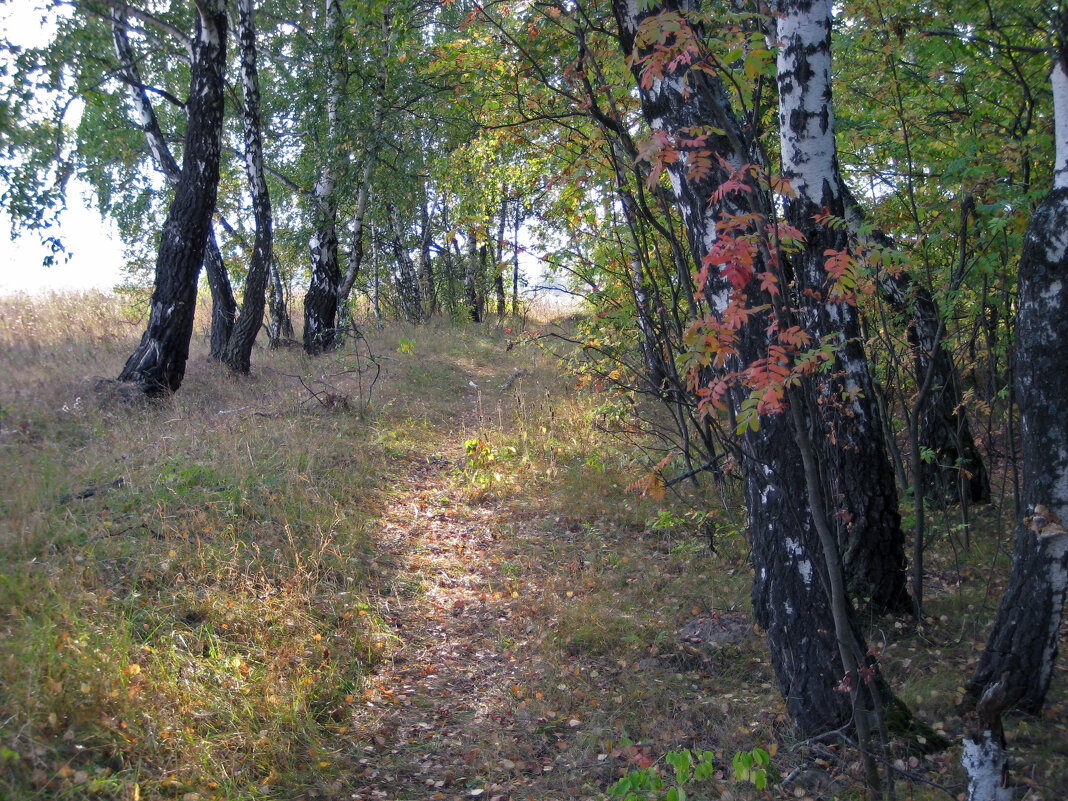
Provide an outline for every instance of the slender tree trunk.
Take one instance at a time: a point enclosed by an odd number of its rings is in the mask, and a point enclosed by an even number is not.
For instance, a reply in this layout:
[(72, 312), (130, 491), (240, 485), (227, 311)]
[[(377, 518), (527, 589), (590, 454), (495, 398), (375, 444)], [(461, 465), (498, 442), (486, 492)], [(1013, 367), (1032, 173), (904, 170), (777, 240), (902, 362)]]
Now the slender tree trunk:
[(420, 286), (416, 267), (413, 263), (403, 237), (403, 230), (396, 208), (391, 205), (389, 209), (390, 223), (392, 227), (392, 238), (394, 254), (398, 266), (397, 289), (404, 315), (409, 322), (418, 323), (423, 320), (423, 309)]
[(203, 262), (212, 298), (212, 322), (210, 336), (209, 354), (212, 358), (221, 359), (233, 332), (237, 311), (237, 307), (229, 277), (214, 231), (213, 226), (209, 226), (209, 232), (205, 246), (205, 252)]
[(327, 140), (321, 172), (314, 189), (315, 232), (309, 242), (311, 269), (311, 282), (304, 301), (304, 350), (311, 355), (317, 355), (334, 347), (336, 337), (338, 290), (341, 279), (336, 228), (337, 209), (335, 152), (338, 132), (338, 116), (343, 80), (341, 68), (337, 62), (340, 57), (343, 30), (339, 0), (326, 0), (325, 24), (329, 39), (331, 67), (326, 107), (327, 121)]
[[(929, 370), (933, 371), (931, 385), (924, 403), (919, 409), (920, 419), (919, 439), (921, 446), (932, 449), (936, 456), (936, 463), (922, 462), (922, 478), (925, 490), (932, 491), (941, 486), (945, 497), (954, 501), (984, 503), (990, 500), (989, 475), (975, 442), (967, 417), (961, 408), (962, 398), (959, 373), (944, 343), (945, 327), (937, 304), (926, 287), (912, 281), (907, 273), (893, 274), (883, 270), (876, 279), (879, 292), (894, 312), (906, 319), (909, 340), (913, 348), (913, 368), (917, 387), (924, 385)], [(854, 230), (864, 222), (863, 208), (840, 179), (846, 217)], [(887, 250), (895, 249), (893, 241), (884, 232), (876, 231), (871, 235), (876, 244)]]
[(280, 267), (276, 257), (272, 257), (270, 267), (270, 274), (268, 299), (268, 330), (270, 347), (277, 347), (282, 338), (292, 338), (294, 333), (291, 320), (288, 311), (286, 293), (282, 278)]
[(159, 395), (177, 391), (184, 376), (194, 319), (197, 279), (215, 206), (219, 172), (223, 101), (227, 17), (225, 0), (199, 3), (193, 40), (188, 116), (182, 169), (163, 230), (156, 265), (155, 287), (152, 297), (149, 323), (140, 343), (126, 363), (118, 380), (134, 382), (148, 395)]
[(512, 309), (513, 315), (518, 314), (518, 298), (519, 272), (520, 253), (519, 238), (519, 234), (522, 223), (522, 206), (517, 198), (515, 205), (515, 214), (513, 238), (513, 264), (512, 287)]
[(909, 611), (905, 551), (893, 471), (882, 438), (883, 427), (863, 345), (855, 300), (831, 297), (832, 280), (825, 266), (828, 251), (840, 253), (848, 250), (847, 234), (842, 229), (818, 223), (817, 216), (824, 211), (844, 218), (845, 208), (839, 183), (831, 98), (830, 1), (780, 0), (777, 14), (779, 110), (783, 175), (791, 181), (792, 196), (785, 199), (785, 220), (805, 236), (804, 248), (792, 261), (803, 304), (801, 314), (805, 329), (818, 341), (832, 340), (837, 344), (836, 374), (821, 394), (821, 419), (812, 419), (814, 441), (825, 451), (820, 460), (825, 469), (828, 508), (834, 510), (838, 541), (850, 589), (857, 598), (869, 599), (876, 608), (902, 612)]
[(500, 218), (495, 253), (496, 259), (494, 273), (494, 288), (496, 299), (496, 314), (499, 319), (503, 319), (506, 313), (506, 297), (504, 279), (504, 271), (506, 267), (504, 260), (504, 247), (508, 205), (506, 197), (508, 190), (506, 185), (502, 189), (502, 198), (500, 212)]
[(431, 214), (424, 184), (424, 200), (420, 215), (420, 243), (418, 269), (418, 275), (420, 290), (424, 303), (424, 315), (428, 320), (435, 314), (437, 306), (437, 293), (435, 282), (434, 266), (432, 262), (430, 250), (433, 231), (431, 224)]
[(384, 117), (388, 73), (386, 68), (389, 58), (389, 52), (391, 17), (388, 10), (384, 17), (382, 28), (383, 51), (381, 55), (370, 140), (364, 157), (353, 222), (352, 239), (352, 249), (347, 269), (338, 286), (337, 301), (339, 311), (343, 312), (347, 309), (348, 299), (357, 277), (363, 256), (363, 232), (368, 202), (371, 194), (371, 179), (377, 157)]
[(243, 99), (243, 128), (245, 144), (245, 162), (256, 228), (252, 259), (247, 275), (241, 313), (237, 320), (222, 359), (235, 371), (249, 373), (252, 347), (262, 324), (265, 301), (265, 293), (273, 257), (272, 212), (270, 199), (265, 179), (260, 124), (260, 94), (256, 58), (256, 34), (253, 13), (254, 0), (238, 0), (239, 37), (242, 73)]
[(373, 304), (374, 314), (376, 321), (381, 321), (382, 317), (380, 303), (380, 284), (379, 267), (380, 263), (379, 252), (379, 240), (377, 231), (372, 228), (371, 237), (373, 272)]
[[(177, 186), (181, 173), (159, 124), (154, 108), (142, 81), (127, 33), (125, 11), (113, 7), (110, 11), (112, 22), (112, 37), (122, 76), (128, 87), (131, 100), (136, 113), (139, 127), (143, 130), (155, 163), (172, 187)], [(236, 314), (236, 304), (224, 262), (215, 237), (214, 230), (210, 227), (204, 255), (204, 264), (213, 301), (210, 352), (211, 358), (220, 358), (232, 330)]]
[(479, 299), (476, 279), (479, 262), (478, 250), (474, 231), (470, 230), (467, 233), (467, 257), (465, 261), (464, 284), (464, 293), (469, 316), (472, 322), (477, 323), (481, 322)]

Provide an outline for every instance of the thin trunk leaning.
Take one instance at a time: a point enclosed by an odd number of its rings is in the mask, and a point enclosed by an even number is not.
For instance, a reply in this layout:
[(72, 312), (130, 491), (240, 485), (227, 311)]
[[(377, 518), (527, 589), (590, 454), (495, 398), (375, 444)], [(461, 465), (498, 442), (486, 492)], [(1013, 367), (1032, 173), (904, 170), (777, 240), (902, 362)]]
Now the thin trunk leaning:
[(243, 95), (243, 128), (245, 144), (245, 162), (256, 228), (252, 257), (247, 276), (241, 311), (222, 358), (232, 370), (243, 373), (249, 373), (251, 352), (262, 323), (265, 304), (265, 296), (273, 255), (272, 215), (270, 198), (265, 179), (260, 121), (260, 95), (256, 56), (256, 34), (253, 13), (253, 0), (238, 0), (238, 16)]

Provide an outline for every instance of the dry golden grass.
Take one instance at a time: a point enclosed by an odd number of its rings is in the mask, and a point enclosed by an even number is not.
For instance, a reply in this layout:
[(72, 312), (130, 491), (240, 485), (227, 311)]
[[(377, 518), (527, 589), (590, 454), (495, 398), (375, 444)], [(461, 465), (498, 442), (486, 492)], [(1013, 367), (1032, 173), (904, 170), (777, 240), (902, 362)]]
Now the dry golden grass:
[[(162, 402), (131, 404), (93, 390), (95, 376), (114, 376), (141, 332), (135, 306), (100, 295), (0, 301), (0, 460), (0, 769), (0, 797), (17, 799), (567, 798), (598, 798), (619, 775), (673, 748), (710, 748), (720, 767), (710, 797), (767, 797), (732, 780), (729, 761), (736, 751), (774, 744), (783, 774), (799, 763), (759, 637), (748, 637), (701, 666), (679, 651), (675, 631), (693, 616), (747, 608), (750, 576), (744, 540), (711, 508), (721, 532), (715, 555), (689, 531), (687, 499), (655, 501), (626, 490), (640, 471), (624, 445), (593, 426), (602, 396), (577, 388), (548, 350), (501, 326), (363, 324), (364, 339), (315, 360), (292, 348), (254, 351), (252, 376), (236, 378), (207, 359), (201, 326), (182, 391)], [(876, 621), (887, 633), (889, 676), (910, 703), (956, 738), (955, 694), (997, 601), (984, 596), (993, 537), (976, 547), (958, 585), (946, 537), (932, 556), (932, 620), (920, 637)], [(1040, 798), (1062, 798), (1067, 761), (1063, 750), (1064, 671), (1058, 673), (1049, 719), (1010, 729)], [(842, 798), (859, 794), (849, 757), (822, 767)], [(952, 753), (914, 769), (946, 785), (962, 781)], [(938, 798), (939, 791), (908, 783), (905, 795)]]

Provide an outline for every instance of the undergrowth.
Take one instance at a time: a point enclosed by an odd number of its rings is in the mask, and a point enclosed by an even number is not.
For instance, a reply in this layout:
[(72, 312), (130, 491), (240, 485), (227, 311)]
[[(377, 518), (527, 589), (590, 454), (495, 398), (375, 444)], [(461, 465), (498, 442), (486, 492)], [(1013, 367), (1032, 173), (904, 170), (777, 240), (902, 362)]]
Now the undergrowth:
[[(757, 631), (713, 652), (695, 654), (682, 646), (676, 633), (691, 619), (744, 621), (751, 577), (744, 537), (719, 504), (720, 489), (655, 500), (630, 489), (641, 471), (628, 447), (601, 424), (607, 398), (566, 375), (551, 348), (502, 324), (363, 325), (361, 339), (314, 361), (293, 348), (255, 351), (251, 376), (238, 379), (208, 360), (202, 323), (182, 390), (167, 401), (137, 404), (97, 390), (97, 378), (114, 376), (141, 333), (137, 305), (102, 295), (0, 301), (0, 677), (0, 796), (13, 799), (598, 798), (639, 770), (642, 793), (666, 775), (683, 782), (678, 753), (699, 753), (701, 798), (860, 797), (860, 764), (846, 748), (794, 741)], [(954, 706), (996, 606), (1010, 547), (1004, 519), (992, 511), (974, 521), (970, 551), (960, 549), (949, 516), (930, 556), (928, 618), (917, 631), (906, 621), (868, 620), (889, 678), (906, 702), (957, 741), (963, 732)], [(1045, 718), (1010, 723), (1016, 770), (1035, 798), (1064, 798), (1068, 758), (1064, 750), (1065, 681), (1060, 669)], [(956, 752), (900, 764), (907, 798), (936, 798), (962, 791)], [(769, 766), (737, 764), (739, 754), (772, 754)], [(754, 778), (767, 766), (770, 790)]]

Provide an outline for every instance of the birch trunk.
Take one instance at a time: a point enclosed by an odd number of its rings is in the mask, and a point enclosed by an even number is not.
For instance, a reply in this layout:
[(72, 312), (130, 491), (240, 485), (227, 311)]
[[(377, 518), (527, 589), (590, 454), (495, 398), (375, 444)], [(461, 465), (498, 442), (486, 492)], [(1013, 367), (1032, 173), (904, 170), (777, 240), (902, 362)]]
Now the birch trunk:
[[(1064, 391), (1068, 352), (1063, 343), (1068, 331), (1068, 114), (1068, 14), (1058, 20), (1060, 50), (1054, 60), (1051, 78), (1054, 99), (1056, 152), (1053, 189), (1036, 209), (1026, 230), (1019, 268), (1019, 295), (1016, 329), (1016, 396), (1021, 419), (1022, 479), (1021, 508), (1025, 516), (1017, 527), (1010, 577), (976, 673), (966, 687), (965, 703), (974, 705), (980, 721), (979, 730), (964, 742), (963, 764), (969, 776), (969, 801), (1002, 801), (1010, 798), (1000, 710), (1015, 708), (1037, 715), (1043, 707), (1055, 663), (1068, 581), (1068, 534), (1062, 522), (1068, 520), (1068, 398)], [(988, 712), (992, 698), (998, 699), (992, 714)]]
[(329, 39), (331, 67), (326, 105), (327, 129), (322, 168), (313, 193), (315, 232), (309, 241), (311, 279), (304, 303), (304, 350), (311, 355), (317, 355), (334, 347), (336, 335), (338, 288), (341, 280), (336, 227), (337, 210), (336, 183), (336, 148), (338, 117), (343, 81), (339, 63), (342, 34), (340, 0), (326, 0), (325, 13), (325, 25)]
[(178, 390), (184, 377), (194, 319), (197, 279), (214, 210), (218, 185), (222, 123), (227, 16), (225, 0), (199, 3), (194, 32), (187, 125), (182, 169), (162, 233), (156, 264), (155, 283), (148, 326), (140, 342), (119, 376), (120, 381), (134, 382), (148, 395), (162, 395)]
[[(125, 11), (113, 7), (110, 11), (112, 23), (112, 38), (122, 77), (129, 89), (129, 94), (137, 119), (137, 125), (143, 130), (155, 164), (173, 188), (180, 179), (181, 171), (170, 150), (141, 77), (127, 34)], [(203, 261), (213, 301), (210, 341), (210, 354), (212, 358), (220, 358), (232, 331), (236, 313), (236, 304), (224, 262), (213, 231), (210, 227)]]
[(400, 222), (397, 209), (391, 204), (388, 209), (394, 254), (398, 266), (396, 283), (397, 291), (405, 318), (410, 322), (417, 323), (423, 319), (423, 307), (417, 271), (405, 244), (403, 234), (404, 229)]
[[(819, 540), (805, 499), (806, 488), (801, 457), (787, 415), (772, 415), (762, 419), (759, 431), (750, 431), (741, 439), (743, 481), (754, 570), (753, 605), (757, 622), (766, 633), (773, 670), (797, 732), (804, 737), (843, 725), (852, 717), (849, 697), (836, 690), (844, 672), (834, 635), (834, 621), (828, 597)], [(747, 193), (734, 193), (714, 199), (714, 191), (749, 160), (752, 143), (735, 114), (722, 80), (681, 60), (674, 72), (643, 86), (640, 66), (635, 66), (643, 112), (653, 129), (663, 133), (683, 151), (682, 139), (692, 139), (691, 129), (710, 130), (706, 147), (725, 161), (703, 174), (689, 172), (682, 158), (667, 167), (675, 200), (685, 225), (693, 261), (699, 265), (717, 240), (716, 223), (728, 215), (753, 213), (770, 217), (770, 199), (754, 184)], [(635, 38), (642, 23), (662, 11), (686, 14), (696, 8), (688, 1), (669, 0), (649, 7), (634, 0), (612, 0), (625, 55), (645, 56), (648, 50), (635, 51)], [(766, 350), (765, 320), (757, 313), (740, 333), (740, 359), (748, 364)], [(704, 301), (716, 315), (726, 308), (730, 287), (726, 279), (714, 274), (701, 289)], [(737, 407), (740, 397), (730, 399)]]
[(838, 543), (849, 586), (855, 597), (869, 599), (874, 607), (899, 612), (909, 611), (905, 552), (893, 469), (882, 440), (883, 425), (863, 345), (857, 306), (829, 296), (831, 279), (825, 266), (827, 251), (843, 252), (849, 248), (845, 230), (817, 223), (816, 215), (826, 211), (842, 219), (845, 215), (835, 147), (831, 81), (830, 0), (780, 0), (777, 6), (779, 117), (783, 175), (790, 180), (793, 195), (785, 199), (785, 220), (805, 236), (804, 248), (791, 260), (802, 303), (801, 314), (805, 329), (818, 341), (836, 342), (835, 375), (821, 391), (821, 415), (809, 415), (813, 441), (820, 450), (827, 505), (833, 512)]
[(478, 249), (474, 232), (470, 229), (467, 233), (467, 257), (464, 263), (465, 267), (464, 276), (464, 294), (470, 320), (475, 323), (481, 323), (480, 306), (476, 278), (478, 273), (479, 263)]
[(252, 258), (247, 275), (241, 311), (222, 358), (232, 370), (249, 373), (251, 352), (262, 323), (265, 304), (265, 295), (273, 254), (272, 215), (270, 198), (265, 180), (260, 122), (260, 96), (256, 57), (256, 34), (253, 13), (254, 0), (238, 0), (239, 39), (241, 59), (243, 96), (243, 128), (245, 148), (245, 162), (256, 228)]
[(294, 333), (287, 306), (286, 292), (277, 258), (272, 258), (270, 268), (270, 277), (268, 299), (268, 325), (269, 345), (273, 348), (279, 345), (282, 338), (292, 338)]
[(1026, 232), (1019, 268), (1019, 297), (1016, 330), (1016, 396), (1021, 419), (1022, 479), (1021, 508), (1026, 516), (1016, 531), (1011, 575), (980, 664), (967, 689), (972, 700), (981, 696), (986, 687), (1006, 675), (1006, 706), (1037, 714), (1042, 708), (1052, 675), (1068, 580), (1068, 537), (1062, 524), (1068, 521), (1068, 396), (1064, 391), (1068, 365), (1068, 348), (1063, 347), (1068, 334), (1068, 71), (1068, 53), (1062, 53), (1055, 63), (1052, 75), (1056, 125), (1056, 166), (1054, 187), (1035, 211)]
[(353, 219), (352, 248), (348, 267), (338, 286), (337, 295), (338, 309), (346, 309), (349, 296), (355, 283), (361, 265), (363, 252), (363, 232), (368, 202), (371, 194), (371, 179), (378, 152), (383, 123), (387, 78), (386, 64), (389, 57), (390, 27), (390, 18), (387, 13), (383, 26), (384, 51), (378, 76), (378, 82), (370, 140), (363, 162), (355, 212)]

